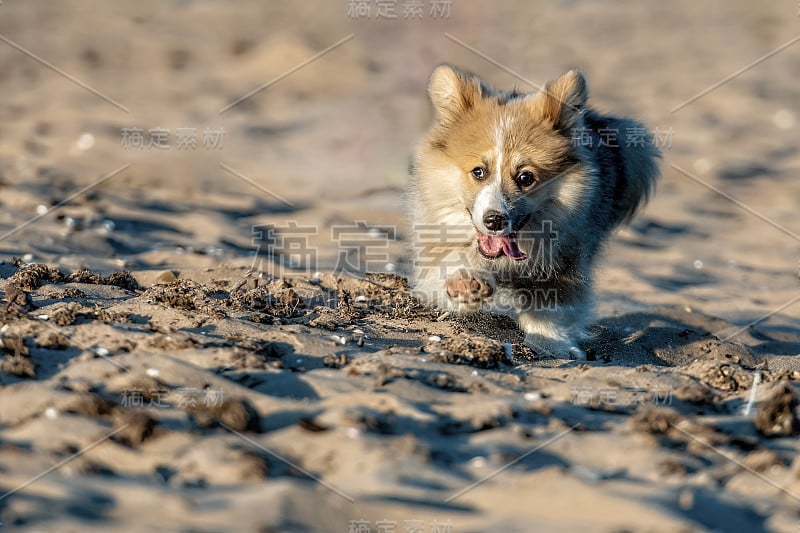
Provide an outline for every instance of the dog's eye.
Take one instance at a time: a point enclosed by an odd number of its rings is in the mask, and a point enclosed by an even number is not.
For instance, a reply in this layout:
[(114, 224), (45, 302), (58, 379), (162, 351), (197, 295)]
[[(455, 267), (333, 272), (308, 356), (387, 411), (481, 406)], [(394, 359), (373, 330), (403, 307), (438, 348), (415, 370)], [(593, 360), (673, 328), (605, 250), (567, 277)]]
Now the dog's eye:
[(486, 170), (480, 167), (475, 167), (477, 168), (472, 169), (471, 174), (474, 178), (478, 180), (483, 180), (486, 176)]
[(529, 171), (522, 171), (516, 176), (515, 180), (517, 184), (521, 187), (528, 187), (532, 185), (535, 181), (535, 177), (533, 173)]

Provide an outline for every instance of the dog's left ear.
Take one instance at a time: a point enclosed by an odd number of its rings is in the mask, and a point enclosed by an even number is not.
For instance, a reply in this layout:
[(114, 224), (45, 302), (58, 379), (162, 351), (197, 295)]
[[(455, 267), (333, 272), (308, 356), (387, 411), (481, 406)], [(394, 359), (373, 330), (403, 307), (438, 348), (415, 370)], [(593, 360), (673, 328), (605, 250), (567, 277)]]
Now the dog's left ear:
[(442, 122), (450, 122), (469, 109), (481, 98), (482, 90), (480, 81), (476, 76), (459, 70), (449, 65), (444, 64), (437, 67), (433, 72), (430, 79), (428, 90), (429, 95), (436, 112), (437, 118)]
[(580, 113), (585, 109), (588, 98), (588, 88), (585, 78), (579, 70), (571, 70), (557, 79), (549, 82), (545, 85), (541, 99), (541, 112), (544, 118), (552, 123), (555, 130), (566, 131), (573, 127)]

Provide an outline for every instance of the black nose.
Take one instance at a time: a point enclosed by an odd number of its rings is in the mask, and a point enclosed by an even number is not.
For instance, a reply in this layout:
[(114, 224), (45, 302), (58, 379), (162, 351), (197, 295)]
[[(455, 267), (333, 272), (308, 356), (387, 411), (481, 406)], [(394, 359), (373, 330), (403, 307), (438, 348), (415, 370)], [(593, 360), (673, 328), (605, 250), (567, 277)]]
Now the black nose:
[(485, 213), (483, 218), (483, 222), (486, 228), (491, 231), (499, 231), (505, 228), (507, 224), (508, 220), (505, 215), (498, 211), (489, 211)]

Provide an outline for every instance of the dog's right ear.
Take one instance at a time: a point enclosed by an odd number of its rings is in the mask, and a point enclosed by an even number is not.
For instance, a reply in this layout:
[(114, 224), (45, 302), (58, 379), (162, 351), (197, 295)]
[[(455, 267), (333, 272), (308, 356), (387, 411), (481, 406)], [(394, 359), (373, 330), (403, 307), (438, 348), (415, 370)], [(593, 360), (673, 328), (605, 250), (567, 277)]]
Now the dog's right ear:
[(428, 88), (428, 93), (436, 111), (437, 119), (441, 122), (449, 122), (472, 107), (481, 96), (482, 92), (480, 80), (475, 76), (458, 70), (448, 65), (439, 65), (432, 73)]
[(586, 108), (588, 96), (588, 87), (584, 76), (579, 70), (571, 70), (559, 78), (546, 84), (542, 96), (542, 112), (545, 118), (549, 120), (557, 130), (566, 131), (573, 127), (579, 115)]

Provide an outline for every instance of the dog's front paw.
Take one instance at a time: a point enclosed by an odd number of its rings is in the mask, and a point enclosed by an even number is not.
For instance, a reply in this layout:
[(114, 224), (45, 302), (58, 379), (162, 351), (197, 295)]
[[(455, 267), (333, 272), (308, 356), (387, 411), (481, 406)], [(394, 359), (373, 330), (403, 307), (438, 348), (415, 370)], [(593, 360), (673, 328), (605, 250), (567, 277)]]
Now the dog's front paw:
[(494, 292), (492, 285), (480, 275), (466, 269), (460, 269), (446, 279), (446, 289), (448, 297), (456, 304), (470, 308), (478, 308), (486, 300), (491, 297)]

